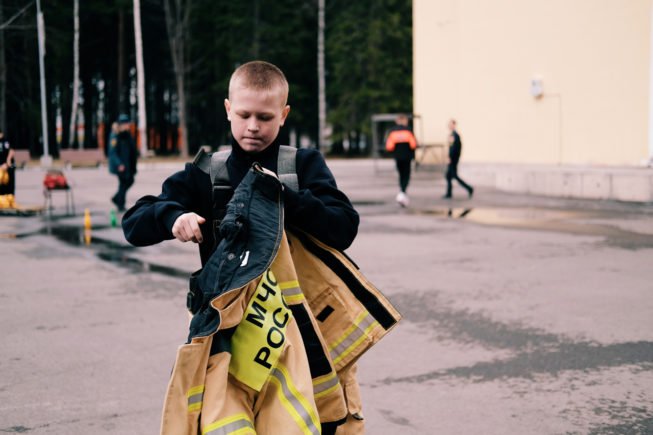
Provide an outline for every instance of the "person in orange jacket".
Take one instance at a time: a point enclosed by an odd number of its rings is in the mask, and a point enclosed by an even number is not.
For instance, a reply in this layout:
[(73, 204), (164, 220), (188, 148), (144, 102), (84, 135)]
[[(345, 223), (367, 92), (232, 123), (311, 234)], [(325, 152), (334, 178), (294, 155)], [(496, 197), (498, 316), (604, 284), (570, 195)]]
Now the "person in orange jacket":
[(409, 121), (407, 115), (399, 114), (395, 121), (396, 125), (391, 130), (386, 140), (386, 151), (391, 152), (394, 157), (399, 177), (399, 183), (400, 191), (396, 197), (396, 201), (401, 206), (406, 208), (409, 204), (409, 198), (406, 191), (410, 181), (411, 171), (411, 163), (414, 158), (417, 146), (417, 142), (413, 133), (408, 125)]

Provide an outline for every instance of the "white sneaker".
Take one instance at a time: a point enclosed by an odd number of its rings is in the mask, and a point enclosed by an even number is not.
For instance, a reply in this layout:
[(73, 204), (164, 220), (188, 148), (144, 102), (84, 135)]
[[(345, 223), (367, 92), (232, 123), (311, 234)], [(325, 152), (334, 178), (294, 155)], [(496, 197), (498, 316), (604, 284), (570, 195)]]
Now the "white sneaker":
[(403, 192), (399, 192), (396, 197), (396, 201), (399, 205), (403, 207), (407, 207), (408, 206), (410, 201), (409, 200), (408, 196), (404, 193)]

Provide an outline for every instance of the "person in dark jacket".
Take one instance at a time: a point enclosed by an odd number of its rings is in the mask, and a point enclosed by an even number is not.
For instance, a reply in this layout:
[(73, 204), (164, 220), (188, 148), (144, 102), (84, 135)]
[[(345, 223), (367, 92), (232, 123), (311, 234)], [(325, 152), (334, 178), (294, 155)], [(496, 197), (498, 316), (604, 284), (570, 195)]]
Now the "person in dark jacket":
[(453, 179), (457, 180), (460, 185), (467, 190), (470, 198), (472, 197), (474, 191), (473, 187), (466, 183), (458, 176), (457, 167), (461, 156), (462, 148), (461, 138), (456, 129), (456, 120), (451, 119), (448, 126), (450, 131), (449, 142), (450, 147), (449, 150), (449, 160), (446, 173), (447, 187), (446, 193), (443, 197), (444, 199), (448, 199), (452, 198), (452, 181)]
[[(225, 100), (225, 108), (233, 136), (232, 151), (226, 162), (230, 182), (233, 188), (237, 187), (254, 161), (276, 173), (280, 142), (277, 136), (291, 108), (287, 104), (288, 84), (282, 72), (275, 66), (265, 62), (256, 61), (242, 65), (233, 73), (229, 86), (229, 98)], [(198, 243), (203, 266), (217, 245), (211, 225), (213, 205), (211, 177), (197, 166), (189, 162), (183, 170), (174, 174), (164, 181), (161, 193), (157, 196), (144, 196), (123, 217), (122, 225), (127, 240), (137, 246), (145, 246), (175, 238), (181, 241)], [(298, 149), (296, 155), (296, 169), (300, 189), (283, 188), (285, 225), (305, 231), (331, 247), (341, 250), (349, 248), (357, 233), (360, 218), (348, 198), (338, 187), (321, 154), (316, 149)]]
[(119, 211), (124, 211), (127, 191), (133, 185), (137, 169), (137, 164), (138, 152), (133, 138), (130, 132), (130, 120), (127, 115), (121, 114), (118, 118), (118, 128), (117, 134), (112, 130), (109, 142), (110, 143), (109, 154), (109, 171), (118, 177), (119, 183), (118, 190), (111, 200), (115, 204)]
[(397, 195), (396, 200), (399, 205), (406, 208), (410, 202), (406, 192), (410, 180), (411, 170), (411, 163), (414, 158), (417, 145), (415, 137), (413, 133), (408, 126), (409, 121), (406, 115), (401, 114), (396, 117), (395, 125), (390, 131), (386, 140), (386, 150), (392, 153), (395, 159), (397, 169), (399, 176), (399, 183), (400, 191)]
[(4, 132), (0, 130), (0, 169), (7, 173), (7, 182), (5, 183), (0, 182), (0, 195), (15, 195), (15, 152), (8, 141), (4, 138)]

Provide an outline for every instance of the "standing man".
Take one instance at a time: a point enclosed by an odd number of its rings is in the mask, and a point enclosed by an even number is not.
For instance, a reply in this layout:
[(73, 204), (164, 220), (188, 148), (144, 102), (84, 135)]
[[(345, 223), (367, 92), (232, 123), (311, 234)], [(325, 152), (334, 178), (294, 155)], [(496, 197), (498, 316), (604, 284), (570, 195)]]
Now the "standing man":
[(396, 197), (396, 201), (400, 206), (405, 207), (409, 205), (409, 198), (406, 193), (407, 188), (410, 180), (411, 170), (411, 162), (415, 155), (415, 151), (417, 144), (415, 137), (413, 133), (408, 126), (409, 121), (407, 115), (399, 114), (395, 121), (396, 125), (391, 130), (386, 141), (386, 151), (393, 153), (399, 177), (399, 183), (400, 191)]
[(460, 185), (467, 190), (470, 198), (472, 197), (474, 189), (460, 178), (457, 173), (457, 167), (460, 159), (462, 148), (462, 144), (461, 139), (456, 129), (456, 121), (452, 118), (448, 125), (449, 130), (451, 131), (448, 142), (449, 142), (449, 160), (446, 173), (447, 187), (447, 191), (443, 198), (448, 199), (452, 198), (452, 181), (453, 179), (457, 180)]
[(8, 177), (7, 183), (4, 184), (0, 183), (0, 195), (15, 195), (15, 164), (14, 155), (15, 153), (10, 144), (4, 137), (4, 132), (0, 130), (0, 169), (7, 173)]
[(119, 182), (118, 191), (111, 199), (119, 211), (125, 211), (126, 192), (133, 185), (135, 175), (137, 171), (136, 164), (138, 153), (133, 139), (130, 132), (130, 121), (129, 116), (125, 114), (121, 114), (118, 118), (118, 134), (110, 137), (109, 160), (109, 171), (113, 174), (117, 175)]

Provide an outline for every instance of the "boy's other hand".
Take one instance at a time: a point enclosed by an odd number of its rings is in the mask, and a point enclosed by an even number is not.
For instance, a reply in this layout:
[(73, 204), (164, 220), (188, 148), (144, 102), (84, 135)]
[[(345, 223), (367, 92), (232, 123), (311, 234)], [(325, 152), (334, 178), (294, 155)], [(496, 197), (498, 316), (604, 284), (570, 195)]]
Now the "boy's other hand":
[(202, 243), (203, 239), (199, 225), (204, 224), (206, 219), (193, 212), (188, 213), (185, 213), (179, 216), (175, 221), (172, 228), (172, 234), (178, 241), (185, 242), (191, 241), (195, 243)]

